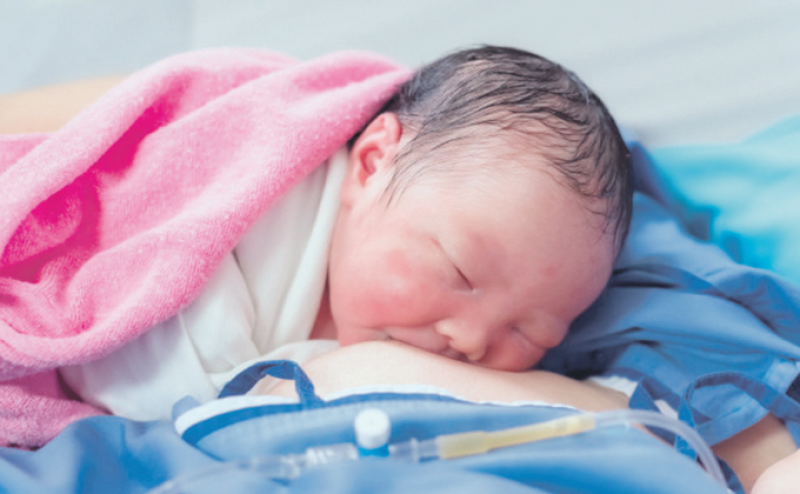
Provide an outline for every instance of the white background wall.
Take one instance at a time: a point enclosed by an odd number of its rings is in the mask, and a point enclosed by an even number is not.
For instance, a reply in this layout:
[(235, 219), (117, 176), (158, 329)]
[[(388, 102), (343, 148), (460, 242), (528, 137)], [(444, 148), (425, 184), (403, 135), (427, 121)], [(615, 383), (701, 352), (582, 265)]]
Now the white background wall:
[(482, 43), (513, 45), (542, 54), (574, 70), (601, 95), (621, 123), (639, 133), (651, 146), (738, 139), (781, 118), (800, 112), (800, 0), (672, 0), (659, 2), (628, 0), (404, 0), (0, 0), (0, 93), (79, 78), (132, 71), (174, 52), (213, 46), (252, 46), (273, 48), (303, 59), (340, 49), (364, 49), (378, 51), (414, 67), (456, 48)]

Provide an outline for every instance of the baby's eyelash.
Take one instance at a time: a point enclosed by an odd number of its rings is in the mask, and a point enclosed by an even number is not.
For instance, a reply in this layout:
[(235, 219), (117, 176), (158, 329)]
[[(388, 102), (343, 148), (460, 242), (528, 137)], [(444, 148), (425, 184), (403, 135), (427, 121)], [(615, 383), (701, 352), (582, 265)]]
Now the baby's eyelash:
[(454, 265), (456, 271), (464, 283), (469, 289), (473, 289), (472, 284), (468, 278), (466, 276), (458, 267)]

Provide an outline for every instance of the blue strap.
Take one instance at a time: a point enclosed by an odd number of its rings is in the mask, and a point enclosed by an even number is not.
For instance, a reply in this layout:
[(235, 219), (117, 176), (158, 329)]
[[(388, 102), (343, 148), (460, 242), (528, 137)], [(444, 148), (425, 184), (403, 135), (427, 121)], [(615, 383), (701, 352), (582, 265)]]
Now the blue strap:
[[(786, 422), (800, 422), (800, 403), (793, 396), (778, 390), (762, 381), (738, 372), (717, 372), (704, 375), (692, 382), (683, 396), (679, 398), (678, 416), (680, 420), (692, 427), (696, 427), (698, 415), (705, 417), (691, 406), (696, 390), (717, 386), (730, 385), (736, 387), (755, 400), (766, 410)], [(631, 398), (629, 406), (633, 408), (644, 409), (658, 409), (654, 401), (675, 395), (663, 383), (645, 375), (639, 375), (639, 383)], [(726, 471), (729, 487), (736, 492), (743, 492), (735, 475), (727, 467)], [(675, 440), (675, 448), (690, 457), (694, 458), (694, 454), (680, 437)], [(720, 460), (724, 468), (728, 466)]]
[[(658, 406), (656, 404), (656, 399), (663, 399), (674, 394), (665, 386), (659, 381), (649, 377), (642, 377), (630, 399), (629, 403), (629, 407), (633, 409), (638, 409), (659, 411)], [(664, 440), (672, 443), (677, 451), (686, 456), (694, 460), (698, 457), (695, 452), (682, 437), (671, 434), (666, 431), (659, 430), (654, 432)], [(681, 400), (679, 408), (679, 419), (694, 428), (695, 424), (694, 419), (688, 406)]]
[(757, 401), (762, 407), (784, 421), (800, 421), (800, 403), (762, 381), (756, 379), (737, 372), (718, 372), (702, 376), (692, 383), (686, 394), (686, 399), (690, 404), (696, 389), (724, 385), (730, 385), (735, 386)]
[[(762, 381), (738, 372), (727, 371), (706, 374), (693, 381), (687, 389), (686, 393), (680, 398), (678, 410), (679, 419), (692, 427), (696, 427), (698, 423), (698, 418), (702, 421), (705, 417), (692, 407), (695, 392), (703, 388), (727, 385), (734, 386), (755, 400), (767, 411), (787, 422), (800, 422), (800, 402)], [(667, 389), (665, 385), (659, 381), (643, 375), (639, 377), (639, 384), (631, 398), (629, 406), (632, 408), (656, 410), (655, 400), (668, 397), (673, 393)]]
[(296, 362), (288, 360), (271, 360), (273, 361), (260, 362), (253, 365), (240, 373), (225, 385), (219, 394), (218, 398), (241, 395), (245, 394), (253, 388), (257, 382), (267, 376), (288, 380), (293, 380), (295, 384), (295, 389), (303, 408), (318, 408), (324, 404), (323, 400), (315, 394), (314, 387), (307, 375)]

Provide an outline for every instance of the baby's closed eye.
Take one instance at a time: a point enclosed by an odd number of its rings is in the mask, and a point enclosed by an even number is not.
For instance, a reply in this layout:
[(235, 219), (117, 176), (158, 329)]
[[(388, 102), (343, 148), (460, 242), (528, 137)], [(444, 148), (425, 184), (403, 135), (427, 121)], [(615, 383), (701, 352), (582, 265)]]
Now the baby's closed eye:
[(471, 291), (474, 289), (472, 284), (470, 280), (464, 273), (456, 264), (452, 264), (457, 277), (456, 277), (458, 285)]

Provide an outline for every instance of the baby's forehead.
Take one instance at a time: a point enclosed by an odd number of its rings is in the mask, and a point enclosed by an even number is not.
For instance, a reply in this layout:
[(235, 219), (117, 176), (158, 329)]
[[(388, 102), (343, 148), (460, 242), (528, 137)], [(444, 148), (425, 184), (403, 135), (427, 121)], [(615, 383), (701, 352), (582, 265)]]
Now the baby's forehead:
[[(578, 228), (587, 234), (576, 243), (574, 251), (583, 257), (583, 252), (596, 249), (598, 244), (613, 243), (613, 234), (608, 228), (608, 200), (584, 196), (572, 187), (555, 166), (542, 161), (521, 164), (517, 161), (509, 162), (493, 162), (492, 166), (470, 173), (459, 173), (448, 176), (431, 177), (437, 186), (432, 189), (434, 195), (439, 194), (458, 199), (462, 195), (469, 197), (473, 190), (480, 191), (480, 208), (483, 214), (502, 226), (512, 223), (520, 225), (520, 232), (528, 224), (535, 224), (543, 218), (554, 217), (564, 227), (549, 233), (557, 236), (568, 228)], [(455, 221), (454, 227), (464, 231), (467, 236), (471, 230), (474, 239), (486, 234), (492, 240), (490, 232), (479, 232), (480, 223), (474, 223), (472, 217), (465, 216)], [(542, 201), (536, 201), (535, 197), (547, 197)]]
[(392, 185), (399, 191), (419, 180), (445, 186), (441, 193), (465, 187), (478, 187), (482, 189), (496, 189), (500, 195), (509, 181), (527, 183), (533, 189), (546, 186), (584, 206), (581, 211), (590, 225), (602, 224), (604, 228), (608, 221), (608, 200), (584, 192), (593, 189), (598, 178), (592, 175), (599, 173), (597, 167), (590, 165), (591, 157), (572, 158), (575, 144), (542, 123), (522, 129), (498, 129), (494, 126), (483, 126), (420, 136), (408, 136), (401, 147)]

